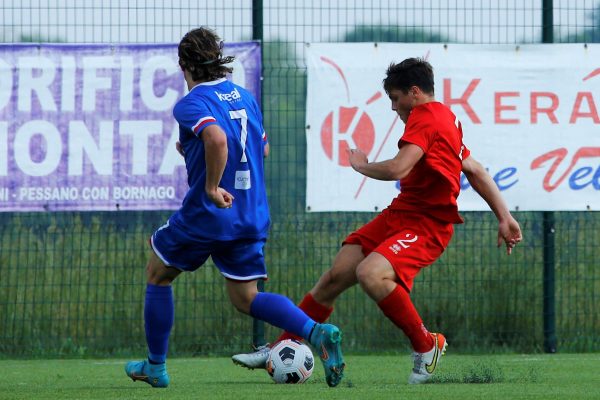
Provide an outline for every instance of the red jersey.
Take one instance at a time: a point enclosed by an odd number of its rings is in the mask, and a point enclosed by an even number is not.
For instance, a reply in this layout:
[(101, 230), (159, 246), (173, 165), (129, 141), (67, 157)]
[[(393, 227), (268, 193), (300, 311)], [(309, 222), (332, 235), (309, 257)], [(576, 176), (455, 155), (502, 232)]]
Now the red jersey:
[(398, 143), (399, 148), (405, 143), (411, 143), (418, 146), (424, 151), (424, 155), (417, 163), (406, 177), (400, 180), (400, 194), (391, 202), (390, 209), (421, 212), (448, 223), (463, 223), (462, 219), (458, 212), (457, 200), (460, 190), (460, 175), (462, 168), (462, 160), (470, 155), (470, 151), (463, 145), (463, 137), (461, 124), (449, 108), (438, 102), (430, 102), (415, 107), (409, 115), (404, 132)]

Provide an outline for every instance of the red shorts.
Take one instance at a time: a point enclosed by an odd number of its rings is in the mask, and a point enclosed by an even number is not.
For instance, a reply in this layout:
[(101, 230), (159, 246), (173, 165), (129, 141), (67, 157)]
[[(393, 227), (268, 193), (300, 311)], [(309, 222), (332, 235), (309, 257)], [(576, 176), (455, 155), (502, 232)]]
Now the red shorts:
[(385, 209), (374, 219), (351, 234), (344, 240), (343, 244), (356, 244), (360, 245), (365, 256), (374, 251), (384, 256), (391, 264), (401, 283), (409, 292), (412, 288), (414, 279), (421, 269), (434, 263), (441, 255), (449, 243), (453, 234), (453, 224), (434, 219), (425, 215), (405, 211)]

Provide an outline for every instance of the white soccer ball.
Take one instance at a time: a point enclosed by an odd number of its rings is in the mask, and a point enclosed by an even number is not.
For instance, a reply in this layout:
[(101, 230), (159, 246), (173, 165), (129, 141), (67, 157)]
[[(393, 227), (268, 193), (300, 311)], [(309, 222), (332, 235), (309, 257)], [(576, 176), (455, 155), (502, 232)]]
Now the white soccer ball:
[(271, 348), (266, 364), (267, 371), (275, 383), (295, 384), (304, 382), (311, 376), (314, 366), (314, 357), (309, 347), (297, 341), (288, 339), (280, 342)]

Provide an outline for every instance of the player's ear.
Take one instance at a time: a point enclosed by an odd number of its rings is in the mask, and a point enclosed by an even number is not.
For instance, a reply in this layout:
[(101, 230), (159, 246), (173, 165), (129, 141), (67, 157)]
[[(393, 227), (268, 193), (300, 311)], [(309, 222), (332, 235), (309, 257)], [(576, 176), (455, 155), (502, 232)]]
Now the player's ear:
[(419, 87), (415, 86), (412, 86), (409, 92), (411, 96), (415, 99), (417, 98), (420, 91)]

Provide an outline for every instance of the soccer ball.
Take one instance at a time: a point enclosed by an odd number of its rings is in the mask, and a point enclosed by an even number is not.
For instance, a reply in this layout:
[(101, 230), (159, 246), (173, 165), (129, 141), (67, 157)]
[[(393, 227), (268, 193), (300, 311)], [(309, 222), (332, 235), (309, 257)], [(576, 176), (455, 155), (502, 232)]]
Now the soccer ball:
[(266, 366), (267, 371), (275, 383), (283, 383), (290, 384), (303, 383), (311, 376), (314, 366), (314, 357), (309, 347), (295, 340), (288, 339), (280, 342), (271, 348), (267, 361)]

